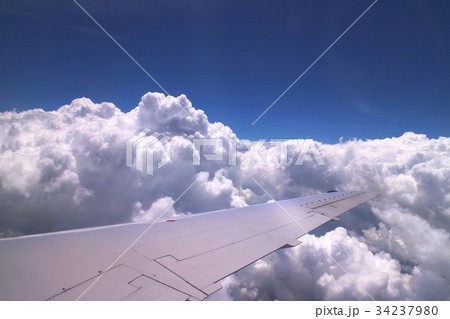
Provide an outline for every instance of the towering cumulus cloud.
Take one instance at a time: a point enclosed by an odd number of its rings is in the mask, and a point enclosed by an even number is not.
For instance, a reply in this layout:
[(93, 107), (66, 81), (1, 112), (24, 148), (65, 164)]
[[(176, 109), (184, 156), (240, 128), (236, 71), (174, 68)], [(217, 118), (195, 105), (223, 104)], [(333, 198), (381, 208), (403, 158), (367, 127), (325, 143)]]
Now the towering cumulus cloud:
[[(210, 123), (202, 110), (195, 109), (184, 95), (175, 98), (148, 92), (133, 111), (123, 113), (111, 103), (94, 104), (90, 99), (82, 98), (51, 112), (35, 109), (19, 113), (7, 112), (0, 114), (0, 237), (5, 237), (75, 228), (154, 219), (161, 215), (194, 180), (198, 179), (194, 186), (166, 213), (166, 217), (242, 206), (266, 201), (270, 199), (253, 180), (257, 180), (276, 200), (324, 192), (330, 189), (375, 191), (382, 194), (379, 198), (346, 214), (340, 224), (346, 228), (327, 225), (302, 238), (302, 245), (270, 255), (225, 280), (223, 289), (210, 299), (363, 300), (368, 298), (366, 291), (377, 300), (430, 299), (450, 299), (450, 194), (450, 138), (433, 139), (409, 132), (401, 136), (379, 140), (353, 140), (332, 145), (309, 141), (321, 155), (326, 165), (320, 165), (311, 153), (296, 165), (304, 140), (289, 148), (293, 141), (284, 141), (288, 154), (285, 165), (280, 158), (280, 143), (258, 143), (239, 140), (230, 128), (220, 123)], [(171, 160), (152, 176), (126, 166), (126, 141), (146, 128), (170, 137)], [(214, 138), (218, 143), (213, 151), (223, 155), (207, 161), (201, 153), (199, 165), (193, 165), (193, 139)], [(233, 145), (228, 141), (234, 141), (237, 150), (236, 163), (231, 162)], [(211, 146), (203, 146), (201, 150), (212, 155)], [(329, 255), (339, 262), (345, 270), (338, 267)]]

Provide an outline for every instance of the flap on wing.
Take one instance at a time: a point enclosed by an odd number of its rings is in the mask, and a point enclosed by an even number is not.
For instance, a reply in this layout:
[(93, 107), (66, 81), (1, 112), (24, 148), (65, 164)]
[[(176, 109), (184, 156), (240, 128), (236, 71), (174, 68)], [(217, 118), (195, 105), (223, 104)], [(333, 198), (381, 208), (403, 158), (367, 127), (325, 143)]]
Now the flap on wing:
[(130, 282), (130, 285), (136, 288), (136, 291), (121, 300), (135, 301), (139, 301), (152, 300), (156, 301), (158, 300), (162, 301), (169, 300), (175, 301), (176, 300), (186, 300), (190, 298), (190, 296), (178, 290), (174, 289), (159, 282), (149, 277), (143, 275)]
[(212, 284), (224, 278), (230, 274), (244, 267), (258, 259), (279, 248), (284, 244), (274, 243), (268, 235), (265, 234), (244, 240), (222, 247), (182, 260), (177, 260), (171, 256), (167, 256), (157, 259), (156, 261), (182, 278), (207, 294), (210, 294), (208, 287)]

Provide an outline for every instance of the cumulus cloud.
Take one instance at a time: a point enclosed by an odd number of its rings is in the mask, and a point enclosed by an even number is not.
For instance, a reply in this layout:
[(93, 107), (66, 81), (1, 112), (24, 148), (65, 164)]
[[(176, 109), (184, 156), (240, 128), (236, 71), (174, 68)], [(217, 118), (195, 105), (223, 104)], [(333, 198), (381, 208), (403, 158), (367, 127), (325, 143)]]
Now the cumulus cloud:
[[(251, 179), (258, 180), (277, 200), (319, 193), (330, 189), (375, 191), (382, 194), (381, 198), (364, 205), (345, 215), (339, 226), (327, 225), (302, 238), (303, 243), (297, 247), (280, 251), (261, 260), (225, 280), (223, 289), (211, 299), (354, 300), (368, 299), (365, 290), (377, 300), (425, 299), (450, 299), (450, 255), (445, 248), (449, 246), (450, 212), (450, 138), (429, 139), (424, 135), (409, 132), (397, 137), (375, 140), (352, 140), (331, 145), (309, 140), (258, 143), (239, 140), (231, 129), (221, 123), (210, 123), (204, 111), (194, 108), (186, 96), (172, 97), (157, 93), (146, 93), (135, 109), (125, 113), (110, 103), (95, 103), (84, 97), (49, 113), (40, 109), (0, 113), (0, 236), (3, 237), (134, 221), (153, 220), (166, 211), (166, 218), (182, 215), (265, 202), (271, 199)], [(144, 128), (170, 137), (171, 161), (151, 176), (126, 166), (126, 141)], [(213, 138), (220, 142), (217, 149), (224, 155), (216, 160), (206, 161), (201, 153), (201, 165), (193, 165), (193, 151), (192, 142), (193, 138)], [(298, 155), (305, 145), (313, 146), (321, 153), (325, 166), (312, 156), (296, 166)], [(236, 164), (230, 164), (230, 138), (236, 142)], [(196, 185), (169, 209), (176, 198), (197, 178)], [(288, 151), (285, 166), (280, 158), (280, 150), (284, 146)], [(204, 145), (203, 153), (214, 153), (213, 148)], [(341, 264), (345, 271), (335, 264), (330, 256)], [(256, 165), (260, 156), (265, 161)]]
[[(204, 210), (214, 207), (225, 208), (238, 205), (239, 197), (233, 188), (233, 183), (217, 170), (224, 163), (213, 163), (208, 167), (194, 167), (190, 158), (192, 151), (191, 140), (194, 136), (224, 138), (234, 135), (231, 130), (220, 123), (209, 123), (203, 111), (194, 109), (184, 95), (176, 98), (157, 93), (149, 93), (143, 96), (139, 105), (129, 113), (123, 113), (111, 103), (96, 104), (86, 98), (76, 99), (69, 105), (62, 106), (56, 111), (48, 112), (38, 109), (18, 113), (6, 112), (0, 115), (1, 136), (0, 177), (1, 186), (0, 191), (1, 203), (0, 232), (6, 235), (17, 235), (52, 231), (64, 229), (124, 222), (152, 213), (154, 203), (168, 197), (176, 199), (199, 174), (201, 186), (194, 200), (181, 200), (176, 206), (182, 213), (197, 212), (196, 201), (202, 202)], [(125, 141), (144, 128), (148, 128), (174, 137), (171, 141), (174, 157), (161, 173), (152, 177), (125, 166)], [(193, 116), (188, 118), (185, 112)]]
[[(227, 292), (235, 298), (242, 300), (270, 300), (274, 299), (291, 300), (368, 300), (365, 290), (377, 300), (392, 300), (404, 298), (411, 288), (409, 282), (411, 276), (400, 272), (400, 263), (385, 252), (371, 253), (366, 244), (350, 236), (344, 228), (340, 227), (319, 238), (313, 235), (307, 235), (302, 238), (302, 244), (293, 249), (285, 250), (261, 260), (237, 274), (235, 279), (226, 282)], [(337, 261), (342, 267), (338, 266), (333, 259)]]

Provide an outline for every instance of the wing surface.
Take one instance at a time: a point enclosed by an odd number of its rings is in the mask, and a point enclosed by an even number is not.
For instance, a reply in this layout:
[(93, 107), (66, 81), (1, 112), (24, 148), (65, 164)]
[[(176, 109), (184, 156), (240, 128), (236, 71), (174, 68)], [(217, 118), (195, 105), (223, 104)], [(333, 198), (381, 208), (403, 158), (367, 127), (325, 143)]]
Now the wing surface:
[(148, 228), (149, 223), (136, 223), (34, 235), (0, 240), (0, 300), (76, 300), (94, 281), (99, 279), (83, 296), (80, 300), (202, 300), (221, 288), (219, 281), (242, 268), (280, 248), (297, 246), (301, 242), (297, 240), (306, 233), (331, 220), (337, 220), (339, 215), (379, 195), (367, 192), (334, 192), (215, 212), (198, 214), (172, 220), (158, 222), (104, 274), (103, 271), (126, 250), (133, 241)]

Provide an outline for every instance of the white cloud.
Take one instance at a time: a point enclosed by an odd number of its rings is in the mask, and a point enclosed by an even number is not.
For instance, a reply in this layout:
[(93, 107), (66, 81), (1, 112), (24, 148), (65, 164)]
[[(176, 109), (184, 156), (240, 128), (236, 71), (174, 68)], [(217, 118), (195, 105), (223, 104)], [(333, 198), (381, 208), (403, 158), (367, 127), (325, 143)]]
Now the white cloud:
[(150, 207), (145, 211), (141, 202), (139, 201), (136, 202), (133, 209), (133, 220), (137, 222), (144, 221), (157, 221), (161, 216), (161, 220), (169, 219), (173, 217), (179, 216), (173, 207), (174, 201), (171, 197), (162, 197), (153, 202)]
[[(7, 112), (0, 114), (0, 237), (157, 218), (198, 177), (196, 185), (168, 211), (166, 217), (265, 202), (270, 199), (251, 179), (257, 180), (277, 199), (303, 196), (333, 189), (348, 190), (370, 190), (382, 193), (382, 197), (345, 215), (340, 225), (346, 227), (330, 231), (332, 225), (302, 238), (303, 243), (295, 248), (281, 251), (267, 257), (224, 281), (225, 288), (212, 298), (248, 299), (367, 299), (363, 290), (328, 257), (327, 253), (340, 262), (349, 273), (376, 299), (450, 299), (450, 255), (445, 248), (449, 246), (450, 212), (450, 138), (429, 139), (425, 135), (406, 133), (399, 137), (376, 140), (353, 140), (332, 145), (315, 142), (326, 164), (322, 166), (308, 159), (300, 166), (294, 165), (302, 145), (289, 147), (288, 166), (281, 166), (279, 146), (268, 143), (255, 146), (267, 165), (256, 165), (247, 151), (249, 144), (237, 139), (238, 165), (228, 165), (228, 138), (237, 138), (232, 130), (221, 123), (210, 123), (203, 111), (195, 109), (186, 97), (166, 97), (159, 93), (147, 93), (134, 110), (124, 113), (110, 103), (94, 103), (84, 97), (51, 112), (36, 109), (19, 113)], [(145, 127), (171, 136), (172, 160), (152, 177), (125, 166), (125, 141)], [(192, 164), (192, 139), (205, 137), (223, 139), (224, 160), (206, 161), (203, 157), (199, 167)], [(239, 165), (247, 157), (249, 165)]]
[[(227, 292), (235, 298), (244, 300), (253, 299), (268, 300), (272, 299), (295, 300), (370, 300), (364, 289), (377, 300), (389, 300), (402, 299), (410, 294), (411, 286), (411, 275), (402, 273), (400, 263), (383, 250), (375, 254), (369, 250), (366, 244), (353, 237), (349, 236), (344, 228), (340, 227), (321, 237), (310, 235), (302, 236), (302, 245), (271, 255), (236, 274), (236, 280), (225, 283)], [(330, 256), (338, 262), (346, 271), (342, 270), (330, 257)]]

